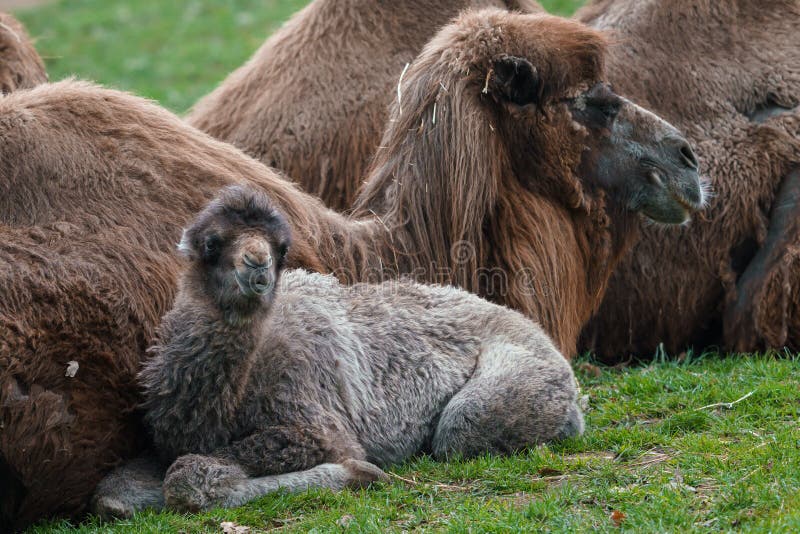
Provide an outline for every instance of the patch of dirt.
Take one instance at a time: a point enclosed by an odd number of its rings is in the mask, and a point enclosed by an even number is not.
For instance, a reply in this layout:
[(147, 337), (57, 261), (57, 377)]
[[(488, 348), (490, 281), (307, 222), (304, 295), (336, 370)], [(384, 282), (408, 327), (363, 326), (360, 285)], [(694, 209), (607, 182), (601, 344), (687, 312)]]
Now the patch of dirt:
[(26, 9), (38, 6), (53, 1), (51, 0), (0, 0), (0, 11), (12, 11), (20, 9)]
[(510, 504), (514, 509), (519, 510), (525, 508), (538, 499), (541, 498), (541, 495), (524, 492), (518, 492), (511, 495), (502, 496), (502, 499)]
[(612, 461), (616, 459), (616, 454), (609, 451), (588, 451), (590, 452), (585, 452), (568, 455), (564, 457), (564, 460), (569, 461), (583, 461), (587, 462), (594, 461)]
[(641, 456), (635, 461), (624, 464), (628, 467), (648, 467), (660, 464), (672, 459), (672, 456), (664, 451), (658, 449), (654, 449), (647, 452)]

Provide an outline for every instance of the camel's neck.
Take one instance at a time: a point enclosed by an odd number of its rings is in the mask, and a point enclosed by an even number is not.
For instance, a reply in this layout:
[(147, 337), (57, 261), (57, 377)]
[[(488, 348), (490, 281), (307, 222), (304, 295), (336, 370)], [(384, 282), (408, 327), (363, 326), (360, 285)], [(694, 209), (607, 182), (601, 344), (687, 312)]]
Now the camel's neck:
[(265, 319), (264, 314), (256, 313), (260, 318), (243, 321), (226, 319), (221, 312), (200, 296), (189, 295), (182, 289), (173, 308), (162, 320), (160, 342), (153, 350), (155, 356), (145, 364), (140, 379), (145, 389), (145, 418), (153, 430), (155, 442), (160, 451), (171, 457), (191, 452), (206, 453), (228, 443), (235, 428), (235, 416), (243, 399), (257, 354)]
[(480, 294), (493, 301), (512, 307), (540, 323), (566, 357), (571, 357), (575, 352), (580, 331), (602, 301), (610, 275), (635, 235), (630, 215), (609, 211), (598, 205), (589, 212), (567, 208), (519, 189), (500, 196), (486, 238), (491, 245), (486, 265), (489, 269), (482, 280)]

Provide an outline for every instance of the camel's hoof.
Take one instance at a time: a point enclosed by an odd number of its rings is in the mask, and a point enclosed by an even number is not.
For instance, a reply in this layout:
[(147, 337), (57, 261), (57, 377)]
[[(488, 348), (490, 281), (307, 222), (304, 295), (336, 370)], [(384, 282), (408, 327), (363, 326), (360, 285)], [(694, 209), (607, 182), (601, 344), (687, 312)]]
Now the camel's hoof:
[(117, 519), (127, 519), (132, 517), (136, 511), (133, 507), (113, 497), (101, 497), (94, 500), (91, 507), (91, 511), (100, 518), (107, 521)]
[(214, 457), (192, 454), (188, 454), (180, 457), (171, 465), (167, 472), (163, 485), (163, 493), (167, 507), (176, 511), (194, 513), (218, 506), (224, 506), (233, 488), (248, 477), (238, 465), (229, 463)]
[(348, 472), (350, 479), (347, 485), (350, 488), (357, 489), (364, 488), (375, 482), (386, 482), (389, 478), (387, 474), (381, 469), (375, 465), (369, 462), (352, 459), (348, 459), (342, 462), (342, 465)]

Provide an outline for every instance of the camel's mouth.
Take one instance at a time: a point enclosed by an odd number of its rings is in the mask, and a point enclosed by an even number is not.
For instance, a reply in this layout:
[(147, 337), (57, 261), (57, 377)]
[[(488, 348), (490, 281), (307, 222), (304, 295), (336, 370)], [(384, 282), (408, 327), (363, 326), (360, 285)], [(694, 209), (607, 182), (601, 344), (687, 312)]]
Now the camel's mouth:
[(662, 202), (657, 205), (647, 207), (642, 210), (642, 214), (653, 222), (664, 224), (678, 225), (685, 224), (691, 221), (692, 215), (702, 209), (705, 204), (687, 199), (684, 197), (673, 193), (666, 202)]
[(645, 188), (645, 199), (640, 211), (646, 217), (654, 222), (664, 224), (687, 224), (691, 219), (692, 215), (705, 207), (707, 194), (698, 173), (693, 171), (682, 172), (675, 176), (669, 176), (651, 170), (648, 175), (648, 184)]
[(241, 292), (244, 296), (249, 297), (262, 296), (268, 293), (273, 289), (275, 279), (270, 269), (265, 267), (257, 269), (249, 269), (243, 273), (239, 270), (235, 270), (235, 278)]
[(673, 193), (673, 200), (683, 208), (686, 214), (687, 219), (694, 213), (701, 210), (705, 204), (704, 200), (694, 201), (688, 199), (682, 195)]

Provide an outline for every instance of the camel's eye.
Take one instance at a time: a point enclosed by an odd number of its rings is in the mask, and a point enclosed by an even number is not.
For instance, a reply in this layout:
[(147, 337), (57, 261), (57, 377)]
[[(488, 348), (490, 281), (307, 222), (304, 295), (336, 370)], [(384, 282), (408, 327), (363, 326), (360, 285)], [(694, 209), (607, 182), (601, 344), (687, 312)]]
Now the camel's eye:
[(203, 247), (204, 255), (206, 259), (212, 259), (218, 254), (221, 242), (221, 240), (219, 236), (215, 234), (210, 234), (205, 237)]
[(613, 120), (617, 115), (619, 110), (619, 106), (612, 103), (606, 102), (599, 102), (594, 106), (605, 118), (609, 120)]
[(599, 123), (608, 123), (613, 121), (619, 113), (622, 104), (622, 100), (607, 85), (599, 84), (587, 93), (586, 103), (587, 109)]

